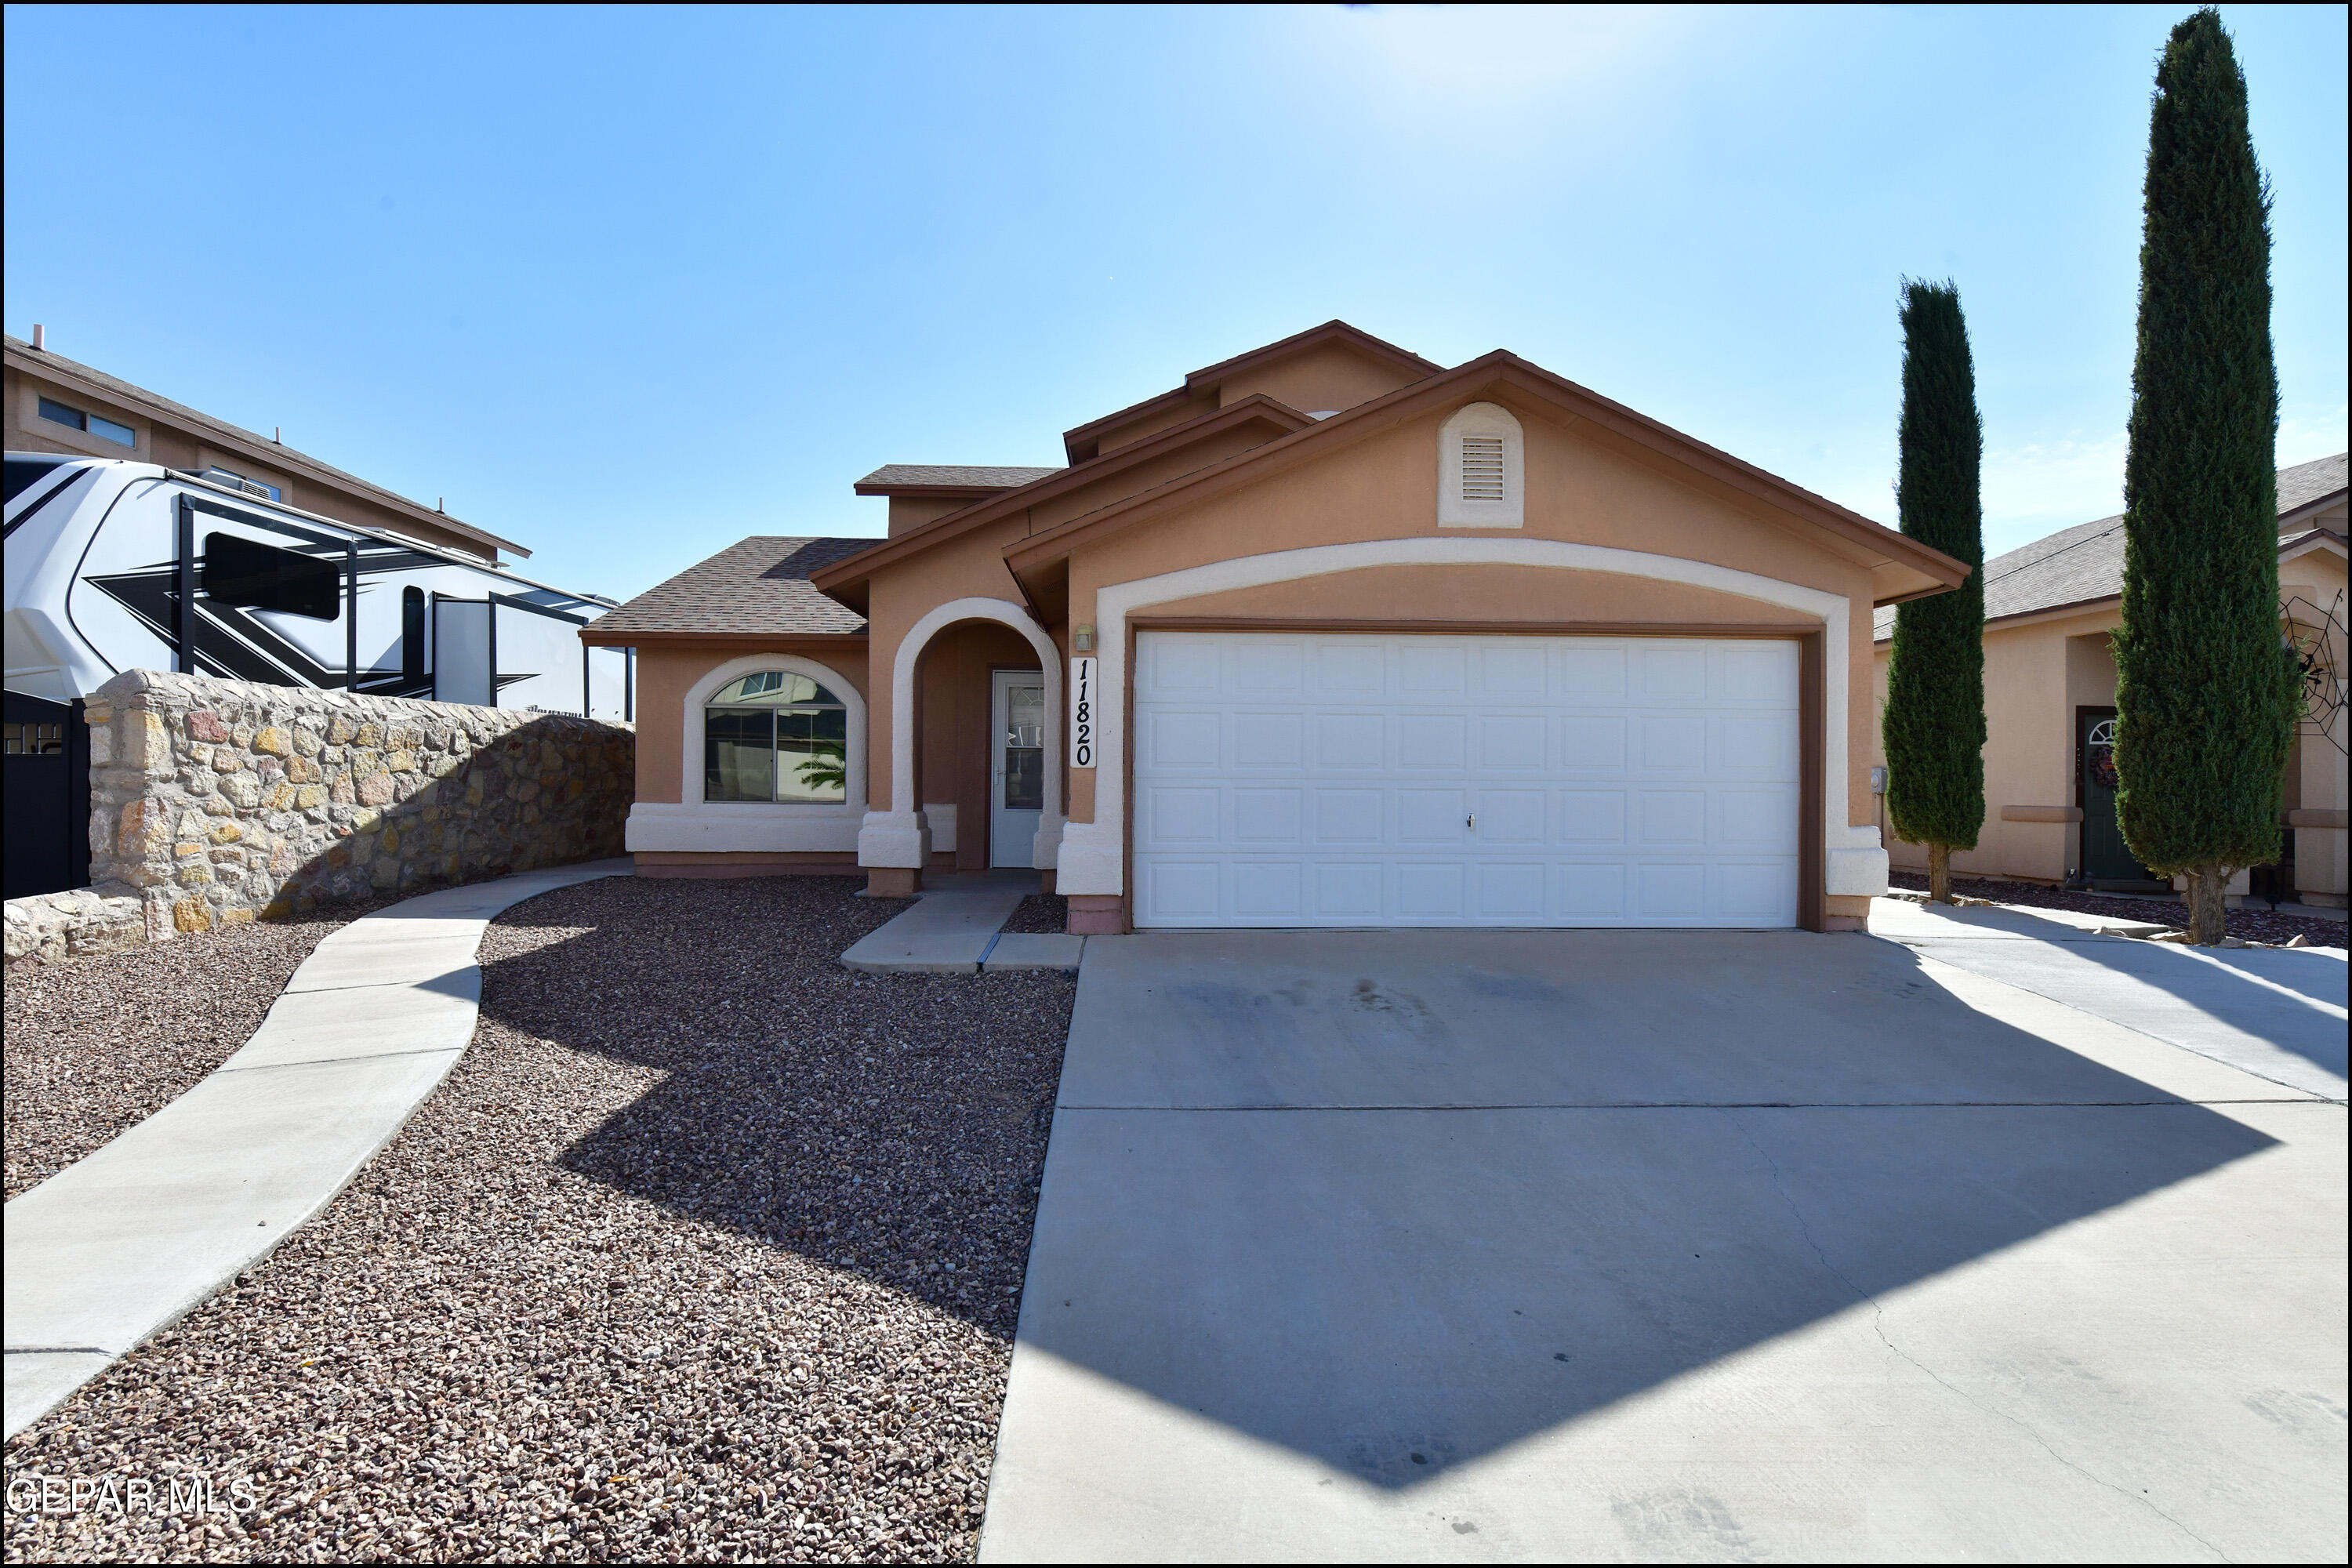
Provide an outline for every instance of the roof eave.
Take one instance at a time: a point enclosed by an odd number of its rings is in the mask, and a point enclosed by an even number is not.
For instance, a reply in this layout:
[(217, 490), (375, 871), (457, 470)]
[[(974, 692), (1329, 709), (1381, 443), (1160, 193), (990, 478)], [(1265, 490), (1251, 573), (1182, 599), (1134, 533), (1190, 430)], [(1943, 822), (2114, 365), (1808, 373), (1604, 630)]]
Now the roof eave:
[(1253, 468), (1272, 470), (1366, 438), (1459, 396), (1501, 383), (1512, 386), (1674, 459), (1734, 489), (1895, 562), (1912, 566), (1946, 588), (1957, 587), (1969, 573), (1968, 565), (1530, 363), (1507, 351), (1498, 350), (1176, 479), (1008, 546), (1005, 561), (1017, 578), (1067, 552), (1081, 537), (1134, 525), (1171, 508), (1217, 493)]
[(831, 632), (806, 630), (742, 632), (655, 630), (633, 630), (626, 627), (607, 628), (602, 619), (581, 628), (580, 638), (586, 645), (599, 647), (638, 647), (665, 644), (763, 645), (789, 641), (814, 639), (833, 643), (867, 641), (869, 631), (862, 626), (855, 631)]
[(1074, 489), (1223, 430), (1261, 421), (1294, 432), (1315, 426), (1312, 417), (1261, 393), (1159, 432), (1108, 454), (1045, 476), (1037, 480), (941, 516), (812, 574), (808, 581), (819, 591), (840, 600), (840, 593), (877, 570), (1015, 510)]
[[(418, 521), (528, 559), (533, 552), (517, 542), (438, 511), (425, 509), (415, 501), (356, 478), (331, 471), (308, 455), (223, 424), (208, 424), (195, 427), (201, 437), (265, 464), (286, 468), (313, 482), (348, 494)], [(48, 357), (45, 351), (5, 346), (5, 360), (21, 370), (67, 383), (102, 401), (119, 404), (131, 401), (124, 394), (93, 382)], [(183, 423), (177, 412), (159, 410), (152, 402), (143, 411), (148, 418)], [(126, 389), (143, 392), (124, 382)]]

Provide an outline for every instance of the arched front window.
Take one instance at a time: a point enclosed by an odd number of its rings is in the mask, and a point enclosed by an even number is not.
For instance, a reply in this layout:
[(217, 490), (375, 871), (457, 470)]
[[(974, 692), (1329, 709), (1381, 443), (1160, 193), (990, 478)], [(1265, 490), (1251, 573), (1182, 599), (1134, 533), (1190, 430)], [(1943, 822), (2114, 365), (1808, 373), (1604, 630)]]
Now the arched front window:
[(793, 802), (838, 804), (846, 797), (846, 710), (834, 693), (804, 675), (771, 669), (744, 676), (715, 692), (704, 709), (706, 802)]

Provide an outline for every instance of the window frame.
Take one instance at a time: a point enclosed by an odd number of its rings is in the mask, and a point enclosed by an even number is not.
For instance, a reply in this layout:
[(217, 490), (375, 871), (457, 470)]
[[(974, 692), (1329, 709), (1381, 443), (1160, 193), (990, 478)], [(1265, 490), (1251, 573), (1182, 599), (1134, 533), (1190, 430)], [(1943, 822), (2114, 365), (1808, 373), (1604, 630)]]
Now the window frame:
[[(864, 695), (844, 671), (803, 656), (765, 652), (740, 657), (709, 669), (686, 691), (681, 716), (679, 801), (687, 813), (707, 812), (730, 818), (830, 818), (862, 819), (866, 808), (867, 709)], [(837, 699), (845, 717), (845, 754), (844, 797), (837, 801), (767, 800), (733, 801), (708, 798), (706, 712), (714, 703), (718, 694), (747, 675), (776, 669), (807, 678)]]

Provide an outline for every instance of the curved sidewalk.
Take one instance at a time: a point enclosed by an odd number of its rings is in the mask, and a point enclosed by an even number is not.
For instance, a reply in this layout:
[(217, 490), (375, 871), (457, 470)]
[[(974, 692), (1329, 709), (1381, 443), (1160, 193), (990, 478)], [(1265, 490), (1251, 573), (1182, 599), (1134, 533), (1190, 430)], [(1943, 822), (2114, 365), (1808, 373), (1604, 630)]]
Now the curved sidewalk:
[(325, 1207), (402, 1126), (462, 1055), (474, 1035), (482, 983), (476, 954), (489, 920), (521, 900), (564, 886), (633, 871), (623, 858), (540, 870), (422, 895), (355, 921), (322, 941), (295, 973), (252, 1038), (203, 1081), (112, 1142), (5, 1205), (5, 1434), (13, 1437), (146, 1338), (188, 1312)]

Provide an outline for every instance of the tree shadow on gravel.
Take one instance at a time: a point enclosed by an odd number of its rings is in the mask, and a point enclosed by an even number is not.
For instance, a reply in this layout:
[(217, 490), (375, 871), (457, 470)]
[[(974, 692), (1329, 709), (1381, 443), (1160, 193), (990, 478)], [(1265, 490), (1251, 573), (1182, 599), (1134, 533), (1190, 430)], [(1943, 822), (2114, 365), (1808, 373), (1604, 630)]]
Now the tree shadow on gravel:
[(606, 879), (532, 899), (499, 919), (499, 927), (562, 929), (560, 940), (484, 965), (484, 1017), (574, 1050), (665, 1075), (653, 1089), (564, 1152), (565, 1169), (679, 1214), (871, 1279), (1009, 1342), (1013, 1329), (1076, 982), (1058, 973), (907, 978), (852, 973), (836, 962), (846, 947), (906, 906), (856, 897), (850, 879), (780, 877), (735, 880)]

